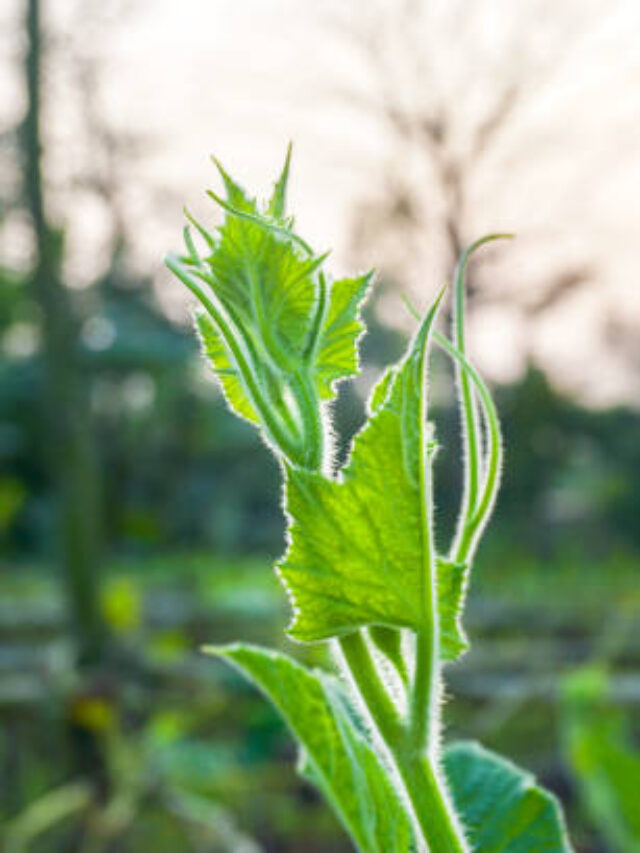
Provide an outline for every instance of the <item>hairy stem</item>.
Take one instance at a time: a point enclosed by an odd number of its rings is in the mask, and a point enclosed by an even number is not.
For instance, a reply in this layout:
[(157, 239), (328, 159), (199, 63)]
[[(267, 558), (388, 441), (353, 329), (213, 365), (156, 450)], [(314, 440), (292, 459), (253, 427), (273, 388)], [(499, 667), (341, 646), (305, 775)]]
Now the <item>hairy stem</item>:
[(304, 447), (305, 458), (304, 467), (314, 470), (324, 470), (325, 460), (325, 439), (320, 402), (308, 370), (306, 366), (296, 372), (293, 381), (298, 392), (297, 396), (302, 424), (302, 433), (304, 437)]
[(376, 650), (390, 663), (406, 689), (409, 682), (409, 674), (405, 658), (402, 647), (402, 631), (382, 626), (371, 626), (368, 630), (368, 636)]
[(339, 643), (344, 665), (352, 679), (378, 733), (389, 753), (405, 789), (424, 847), (432, 853), (466, 853), (469, 849), (447, 793), (445, 784), (435, 767), (435, 757), (407, 747), (406, 730), (395, 706), (390, 698), (361, 633), (357, 632), (340, 639)]
[(404, 726), (397, 709), (389, 695), (370, 652), (362, 632), (355, 632), (342, 637), (338, 641), (346, 667), (376, 727), (381, 738), (392, 752), (402, 740), (404, 735)]
[(417, 368), (420, 379), (420, 447), (419, 470), (423, 565), (421, 589), (423, 626), (416, 636), (416, 652), (414, 673), (409, 700), (408, 724), (401, 719), (361, 632), (350, 634), (339, 641), (345, 665), (367, 709), (373, 723), (391, 756), (411, 804), (414, 817), (427, 848), (433, 853), (462, 853), (468, 849), (454, 810), (448, 799), (445, 786), (438, 774), (440, 668), (439, 657), (440, 633), (432, 527), (432, 485), (426, 437), (426, 412), (427, 392), (426, 375), (427, 339), (440, 299), (437, 299), (418, 333), (418, 342), (422, 338), (421, 354)]
[(432, 487), (431, 468), (428, 457), (426, 429), (426, 347), (423, 347), (419, 368), (421, 380), (420, 397), (420, 449), (419, 472), (423, 562), (422, 573), (422, 609), (423, 627), (416, 636), (416, 651), (414, 677), (410, 702), (410, 723), (412, 743), (417, 751), (429, 750), (433, 741), (438, 739), (439, 696), (440, 688), (439, 655), (439, 619), (432, 528)]
[(414, 754), (405, 758), (396, 759), (396, 763), (410, 799), (416, 818), (427, 840), (429, 853), (468, 853), (469, 849), (444, 783), (431, 760), (427, 756)]
[(439, 655), (440, 633), (437, 593), (437, 584), (432, 527), (432, 507), (433, 503), (431, 469), (428, 453), (427, 431), (427, 347), (429, 334), (445, 289), (443, 288), (423, 321), (415, 340), (420, 346), (420, 356), (417, 368), (419, 379), (419, 451), (418, 468), (421, 534), (422, 566), (420, 589), (421, 627), (416, 636), (416, 651), (413, 683), (411, 688), (409, 714), (411, 747), (418, 752), (428, 751), (433, 743), (437, 743), (439, 734), (439, 709), (438, 704), (440, 689)]

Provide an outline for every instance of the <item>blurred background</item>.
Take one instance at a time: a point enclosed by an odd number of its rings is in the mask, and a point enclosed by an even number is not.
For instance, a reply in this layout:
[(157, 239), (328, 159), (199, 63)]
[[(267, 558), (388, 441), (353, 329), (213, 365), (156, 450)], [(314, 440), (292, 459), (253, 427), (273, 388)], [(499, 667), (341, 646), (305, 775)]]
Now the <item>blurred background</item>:
[[(284, 548), (277, 467), (252, 430), (229, 415), (196, 350), (187, 295), (163, 268), (163, 254), (180, 246), (184, 204), (210, 225), (217, 220), (202, 191), (218, 182), (207, 156), (213, 152), (248, 189), (267, 191), (291, 138), (295, 145), (291, 200), (301, 234), (319, 249), (331, 248), (334, 273), (377, 266), (380, 279), (367, 311), (363, 377), (342, 391), (336, 410), (342, 448), (362, 420), (364, 393), (385, 364), (399, 357), (413, 324), (402, 297), (424, 308), (466, 244), (490, 230), (516, 231), (518, 239), (482, 250), (470, 270), (470, 348), (494, 386), (507, 446), (503, 491), (474, 576), (467, 622), (474, 650), (449, 671), (448, 736), (477, 737), (530, 769), (562, 798), (579, 853), (640, 850), (640, 287), (640, 49), (640, 5), (634, 1), (395, 0), (294, 2), (290, 0), (2, 0), (0, 16), (0, 820), (3, 849), (10, 851), (248, 851), (348, 851), (349, 847), (328, 808), (295, 776), (293, 743), (268, 705), (228, 670), (198, 654), (200, 643), (244, 639), (285, 647), (286, 604), (269, 566)], [(456, 414), (449, 368), (436, 359), (432, 397), (442, 450), (437, 471), (438, 516), (445, 548), (460, 492)], [(320, 659), (320, 650), (295, 649), (306, 658)]]

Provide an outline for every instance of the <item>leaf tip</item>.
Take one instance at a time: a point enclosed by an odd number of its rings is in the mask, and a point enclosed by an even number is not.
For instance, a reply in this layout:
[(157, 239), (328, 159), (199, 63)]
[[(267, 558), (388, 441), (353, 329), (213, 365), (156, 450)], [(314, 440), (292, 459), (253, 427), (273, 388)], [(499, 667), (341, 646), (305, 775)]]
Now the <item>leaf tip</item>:
[(286, 211), (286, 200), (293, 147), (291, 139), (287, 146), (284, 163), (281, 172), (274, 185), (272, 196), (268, 206), (269, 213), (275, 218), (280, 220), (284, 219)]

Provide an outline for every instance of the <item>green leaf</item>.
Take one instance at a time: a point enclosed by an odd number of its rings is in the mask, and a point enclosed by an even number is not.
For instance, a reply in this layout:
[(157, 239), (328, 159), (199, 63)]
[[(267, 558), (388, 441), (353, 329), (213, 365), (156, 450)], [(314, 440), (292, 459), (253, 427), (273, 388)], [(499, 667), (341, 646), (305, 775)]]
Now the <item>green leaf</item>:
[(359, 364), (357, 343), (365, 328), (359, 314), (367, 295), (372, 278), (372, 272), (358, 277), (341, 279), (334, 282), (330, 288), (328, 309), (321, 331), (315, 370), (321, 399), (331, 399), (335, 394), (335, 382), (358, 374)]
[(369, 414), (375, 413), (386, 400), (387, 396), (395, 378), (396, 371), (396, 367), (390, 367), (385, 370), (373, 388), (371, 392), (367, 407)]
[(373, 415), (355, 439), (348, 463), (337, 480), (330, 480), (319, 473), (288, 467), (285, 489), (290, 545), (278, 569), (292, 600), (295, 615), (288, 634), (299, 641), (314, 641), (348, 633), (367, 624), (419, 629), (423, 618), (421, 603), (423, 532), (420, 490), (420, 369), (427, 335), (420, 334), (397, 374), (387, 402)]
[[(429, 335), (438, 303), (432, 308), (401, 365), (388, 375), (386, 395), (354, 441), (350, 459), (337, 480), (330, 480), (318, 473), (289, 467), (286, 474), (286, 504), (290, 518), (289, 547), (279, 566), (279, 573), (293, 601), (294, 618), (288, 632), (295, 639), (307, 642), (343, 635), (363, 626), (374, 625), (421, 630), (427, 617), (423, 609), (424, 564), (430, 545), (421, 488), (420, 466), (431, 464), (426, 454), (424, 368)], [(440, 559), (437, 564), (439, 608), (443, 630), (441, 657), (454, 659), (466, 645), (457, 623), (464, 574), (462, 568)]]
[(199, 312), (196, 316), (196, 325), (201, 340), (203, 352), (211, 365), (219, 381), (226, 401), (230, 409), (239, 416), (253, 423), (259, 423), (259, 419), (243, 384), (242, 378), (213, 323), (205, 313)]
[(613, 850), (624, 851), (640, 849), (640, 811), (638, 807), (640, 786), (640, 755), (633, 741), (626, 716), (611, 701), (609, 696), (610, 678), (606, 669), (598, 665), (592, 665), (574, 671), (563, 683), (563, 723), (565, 746), (567, 757), (577, 779), (579, 790), (589, 816)]
[(286, 191), (290, 164), (289, 151), (281, 174), (275, 184), (271, 198), (264, 206), (257, 202), (216, 162), (226, 189), (226, 201), (210, 191), (209, 195), (226, 213), (215, 237), (187, 213), (187, 218), (207, 248), (201, 254), (188, 226), (185, 230), (186, 253), (182, 257), (168, 256), (167, 265), (200, 301), (207, 315), (207, 322), (198, 321), (205, 348), (229, 405), (236, 413), (262, 427), (272, 448), (296, 464), (319, 468), (319, 440), (320, 402), (334, 398), (338, 382), (358, 372), (357, 342), (364, 329), (358, 313), (368, 291), (371, 275), (330, 281), (321, 270), (327, 254), (317, 255), (293, 229), (293, 220), (285, 216)]
[(321, 261), (319, 257), (306, 255), (293, 241), (291, 233), (273, 231), (267, 219), (258, 216), (248, 219), (229, 213), (219, 230), (220, 238), (213, 252), (206, 260), (206, 267), (199, 269), (199, 274), (210, 286), (230, 314), (241, 317), (247, 328), (251, 328), (257, 348), (263, 351), (265, 357), (273, 359), (279, 367), (288, 367), (294, 355), (302, 354), (312, 321), (316, 300), (317, 285), (313, 274)]
[(444, 767), (456, 808), (467, 830), (472, 849), (478, 853), (572, 853), (560, 809), (554, 797), (537, 785), (533, 776), (476, 743), (462, 742), (450, 746), (445, 752)]
[(301, 746), (300, 772), (320, 789), (337, 813), (359, 849), (365, 853), (407, 853), (414, 848), (412, 828), (382, 765), (363, 733), (357, 726), (338, 678), (318, 671), (310, 671), (283, 654), (253, 646), (239, 645), (208, 648), (207, 651), (230, 662), (262, 690), (280, 712)]
[(461, 624), (461, 618), (463, 605), (466, 568), (464, 564), (451, 561), (438, 556), (437, 563), (438, 596), (441, 639), (441, 656), (443, 660), (450, 661), (455, 660), (469, 648), (465, 633)]
[(640, 781), (640, 755), (622, 726), (603, 721), (589, 729), (575, 732), (570, 746), (570, 759), (579, 779), (582, 795), (590, 815), (605, 838), (609, 838), (613, 848), (622, 851), (640, 849), (640, 816), (639, 803)]
[(290, 170), (292, 147), (291, 142), (287, 148), (284, 166), (280, 175), (274, 185), (273, 193), (268, 206), (268, 213), (276, 219), (283, 220), (286, 212), (286, 199), (288, 182)]
[(249, 197), (246, 192), (228, 173), (217, 158), (213, 157), (212, 160), (221, 176), (225, 187), (228, 203), (233, 207), (239, 210), (251, 213), (257, 214), (258, 210), (256, 200)]

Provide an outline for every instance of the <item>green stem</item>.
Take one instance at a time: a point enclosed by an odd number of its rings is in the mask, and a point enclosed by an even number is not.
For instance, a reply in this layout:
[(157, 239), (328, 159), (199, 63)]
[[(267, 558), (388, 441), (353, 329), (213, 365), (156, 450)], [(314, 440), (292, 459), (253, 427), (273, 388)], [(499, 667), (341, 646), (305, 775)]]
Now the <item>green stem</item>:
[(419, 435), (419, 480), (422, 564), (420, 592), (421, 602), (422, 627), (416, 636), (416, 653), (413, 683), (410, 698), (410, 735), (412, 748), (419, 752), (428, 751), (433, 741), (437, 741), (439, 734), (439, 710), (440, 676), (439, 656), (440, 634), (432, 524), (433, 504), (433, 488), (427, 438), (427, 372), (426, 368), (428, 337), (438, 308), (444, 293), (444, 287), (423, 322), (418, 334), (417, 342), (422, 337), (417, 371), (420, 379)]
[(427, 338), (439, 302), (438, 298), (417, 334), (423, 337), (420, 358), (416, 368), (420, 378), (420, 445), (421, 451), (419, 477), (422, 527), (422, 547), (423, 557), (421, 593), (424, 628), (416, 636), (416, 657), (413, 682), (409, 699), (409, 723), (402, 720), (388, 692), (361, 633), (355, 633), (339, 640), (346, 667), (395, 765), (411, 804), (417, 828), (431, 853), (462, 853), (468, 849), (445, 788), (436, 771), (439, 743), (439, 711), (440, 675), (439, 652), (439, 621), (432, 528), (432, 485), (426, 437), (426, 409), (427, 397), (426, 376)]
[(420, 363), (421, 389), (420, 393), (421, 401), (419, 436), (420, 448), (420, 469), (419, 474), (422, 538), (422, 557), (423, 561), (421, 586), (423, 629), (417, 633), (414, 678), (410, 702), (410, 721), (413, 746), (419, 751), (428, 749), (433, 738), (438, 736), (440, 678), (439, 665), (439, 622), (432, 529), (432, 487), (431, 468), (428, 458), (426, 430), (426, 391), (425, 346)]
[(304, 467), (314, 470), (323, 470), (325, 459), (325, 443), (320, 402), (311, 377), (307, 368), (303, 367), (294, 376), (293, 383), (298, 393), (294, 395), (298, 403), (302, 426), (303, 443), (305, 458)]
[(328, 308), (328, 291), (326, 279), (322, 272), (318, 275), (318, 297), (311, 330), (308, 342), (305, 348), (304, 360), (308, 364), (314, 364), (321, 336), (322, 327), (325, 321)]
[(427, 755), (411, 747), (407, 748), (406, 729), (381, 679), (362, 634), (358, 632), (341, 638), (339, 642), (345, 665), (366, 707), (374, 725), (388, 750), (406, 791), (423, 842), (431, 853), (467, 853), (468, 849), (443, 782), (433, 768), (435, 748)]
[(362, 633), (354, 632), (338, 640), (345, 664), (370, 715), (387, 747), (392, 751), (403, 741), (404, 726), (397, 709), (389, 695), (373, 660)]
[(434, 630), (428, 629), (416, 634), (416, 647), (414, 677), (411, 696), (410, 713), (410, 742), (417, 751), (428, 750), (433, 742), (439, 738), (439, 710), (440, 678), (437, 635)]
[(383, 626), (373, 625), (368, 630), (368, 635), (377, 652), (384, 656), (394, 669), (406, 689), (409, 683), (409, 674), (402, 648), (402, 630)]
[(456, 817), (454, 808), (450, 801), (444, 782), (434, 770), (433, 759), (423, 755), (413, 754), (412, 756), (396, 758), (396, 764), (403, 781), (417, 821), (427, 841), (430, 853), (468, 853), (469, 849), (464, 837), (464, 833)]

